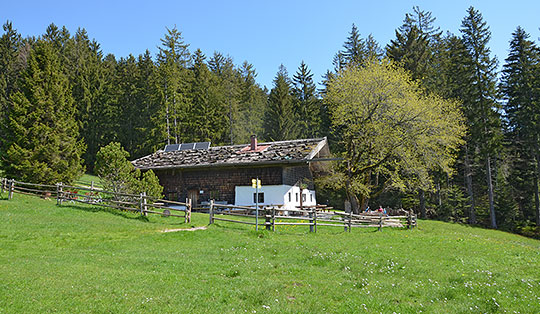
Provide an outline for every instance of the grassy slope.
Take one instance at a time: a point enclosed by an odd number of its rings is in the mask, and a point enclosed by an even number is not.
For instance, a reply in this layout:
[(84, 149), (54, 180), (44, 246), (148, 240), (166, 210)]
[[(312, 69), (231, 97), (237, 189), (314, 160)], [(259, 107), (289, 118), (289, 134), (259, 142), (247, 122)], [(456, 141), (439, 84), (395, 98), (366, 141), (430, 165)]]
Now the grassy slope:
[(350, 234), (337, 229), (320, 228), (318, 234), (309, 234), (306, 227), (281, 228), (276, 233), (252, 231), (248, 226), (219, 223), (206, 230), (165, 233), (157, 232), (162, 229), (207, 225), (207, 215), (193, 214), (193, 223), (187, 226), (182, 219), (153, 217), (146, 221), (134, 215), (88, 208), (67, 206), (57, 207), (54, 202), (16, 194), (13, 201), (0, 200), (0, 312), (171, 312), (206, 312), (291, 313), (350, 312), (387, 313), (450, 312), (455, 313), (516, 311), (523, 313), (540, 313), (540, 242), (506, 233), (431, 221), (421, 221), (419, 230), (385, 230), (379, 233), (372, 230), (355, 230)]
[(78, 186), (89, 187), (91, 186), (92, 182), (94, 182), (94, 187), (98, 188), (102, 188), (102, 186), (100, 178), (94, 175), (88, 174), (84, 174), (79, 179), (74, 182), (74, 185)]

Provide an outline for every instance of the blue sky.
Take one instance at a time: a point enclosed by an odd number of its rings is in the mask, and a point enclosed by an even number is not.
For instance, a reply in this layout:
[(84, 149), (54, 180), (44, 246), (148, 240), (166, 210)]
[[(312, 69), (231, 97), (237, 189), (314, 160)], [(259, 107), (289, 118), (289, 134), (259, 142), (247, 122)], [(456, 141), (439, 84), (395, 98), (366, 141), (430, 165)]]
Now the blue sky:
[(118, 58), (131, 54), (138, 55), (149, 49), (154, 55), (167, 27), (177, 26), (193, 52), (198, 47), (209, 57), (216, 50), (233, 57), (236, 65), (246, 60), (254, 65), (258, 74), (258, 82), (271, 88), (272, 82), (280, 64), (285, 64), (291, 76), (303, 59), (312, 70), (315, 81), (319, 82), (326, 70), (332, 68), (332, 58), (344, 42), (354, 22), (364, 37), (371, 33), (383, 47), (393, 38), (395, 29), (401, 25), (405, 13), (412, 12), (412, 7), (418, 5), (421, 9), (432, 12), (441, 30), (459, 33), (459, 27), (468, 7), (472, 5), (481, 11), (492, 32), (491, 49), (502, 64), (506, 57), (511, 34), (519, 24), (538, 42), (540, 22), (540, 1), (460, 1), (411, 1), (405, 0), (353, 1), (254, 1), (101, 1), (14, 1), (4, 0), (0, 5), (0, 22), (11, 20), (18, 31), (24, 36), (41, 35), (52, 21), (59, 26), (65, 25), (73, 34), (78, 27), (85, 27), (91, 38), (95, 38), (100, 44), (104, 53), (112, 53)]

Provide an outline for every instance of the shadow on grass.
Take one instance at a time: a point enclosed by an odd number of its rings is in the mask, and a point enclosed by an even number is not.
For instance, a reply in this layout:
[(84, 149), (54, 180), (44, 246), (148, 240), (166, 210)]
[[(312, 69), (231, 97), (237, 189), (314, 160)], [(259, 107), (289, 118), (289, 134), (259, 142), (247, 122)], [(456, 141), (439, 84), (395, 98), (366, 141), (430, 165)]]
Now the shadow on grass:
[[(284, 227), (282, 226), (276, 226), (275, 231), (265, 229), (265, 226), (260, 226), (258, 231), (255, 230), (255, 226), (248, 227), (244, 224), (238, 224), (230, 222), (224, 223), (226, 224), (214, 222), (213, 224), (216, 228), (223, 229), (248, 232), (251, 235), (259, 238), (263, 238), (268, 234), (283, 234), (297, 236), (304, 236), (312, 234), (318, 234), (326, 236), (337, 235), (341, 235), (349, 232), (337, 229), (325, 229), (324, 231), (314, 232), (309, 232), (309, 227), (304, 226), (300, 227), (296, 228), (292, 228), (289, 226)], [(377, 233), (377, 230), (372, 231)], [(305, 229), (301, 228), (305, 227)]]
[(138, 215), (134, 216), (134, 213), (127, 211), (105, 207), (95, 206), (88, 205), (88, 206), (73, 204), (64, 204), (60, 207), (85, 211), (88, 212), (102, 212), (107, 213), (121, 217), (126, 219), (135, 220), (151, 223), (147, 217), (142, 215)]

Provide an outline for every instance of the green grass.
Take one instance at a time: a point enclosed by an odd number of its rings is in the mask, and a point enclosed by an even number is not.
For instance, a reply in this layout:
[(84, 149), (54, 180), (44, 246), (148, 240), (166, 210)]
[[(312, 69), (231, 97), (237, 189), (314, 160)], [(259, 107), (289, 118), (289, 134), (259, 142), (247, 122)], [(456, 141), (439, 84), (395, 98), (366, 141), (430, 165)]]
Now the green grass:
[(94, 187), (98, 188), (102, 188), (104, 186), (102, 186), (100, 178), (94, 175), (88, 174), (84, 174), (82, 177), (77, 180), (75, 180), (74, 184), (75, 186), (90, 187), (92, 183), (93, 181), (94, 183)]
[(0, 313), (40, 313), (44, 312), (85, 313), (247, 313), (420, 313), (540, 313), (540, 241), (501, 232), (433, 221), (420, 221), (418, 230), (385, 229), (382, 233), (364, 229), (346, 233), (339, 228), (319, 227), (317, 234), (309, 234), (307, 226), (277, 228), (277, 232), (255, 231), (249, 226), (219, 222), (205, 230), (163, 233), (159, 230), (207, 225), (208, 215), (193, 213), (193, 223), (185, 225), (180, 218), (152, 216), (146, 219), (128, 213), (71, 205), (57, 207), (55, 201), (16, 194), (14, 200), (6, 201), (5, 194), (0, 204)]

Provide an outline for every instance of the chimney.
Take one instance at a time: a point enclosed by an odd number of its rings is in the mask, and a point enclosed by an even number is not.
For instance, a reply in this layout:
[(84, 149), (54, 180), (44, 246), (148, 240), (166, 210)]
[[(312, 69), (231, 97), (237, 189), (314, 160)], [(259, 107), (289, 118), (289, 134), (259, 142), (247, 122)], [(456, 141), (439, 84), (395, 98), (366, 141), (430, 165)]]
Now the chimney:
[(250, 150), (255, 151), (257, 148), (257, 136), (255, 135), (251, 135), (251, 143)]

